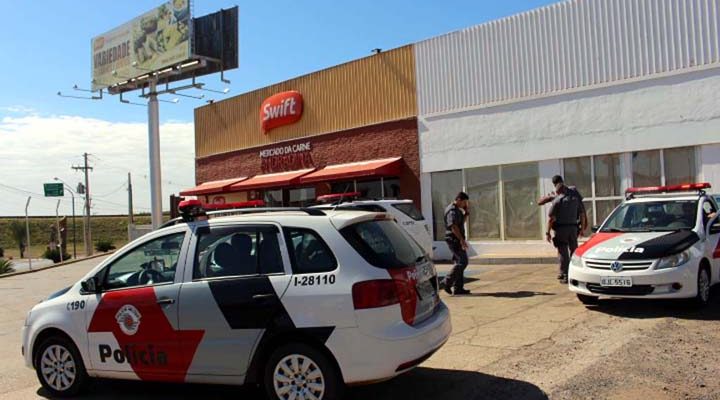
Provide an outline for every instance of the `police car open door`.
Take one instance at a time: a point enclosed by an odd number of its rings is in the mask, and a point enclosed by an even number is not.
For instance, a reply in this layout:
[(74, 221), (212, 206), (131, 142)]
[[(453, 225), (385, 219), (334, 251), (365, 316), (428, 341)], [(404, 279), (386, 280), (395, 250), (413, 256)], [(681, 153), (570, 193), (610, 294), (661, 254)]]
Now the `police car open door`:
[(186, 249), (183, 243), (191, 238), (188, 231), (182, 231), (149, 240), (124, 253), (102, 270), (98, 276), (102, 293), (88, 296), (88, 340), (90, 359), (93, 369), (120, 377), (145, 380), (183, 381), (192, 356), (183, 350), (182, 341), (199, 341), (203, 335), (200, 331), (178, 331), (178, 298)]

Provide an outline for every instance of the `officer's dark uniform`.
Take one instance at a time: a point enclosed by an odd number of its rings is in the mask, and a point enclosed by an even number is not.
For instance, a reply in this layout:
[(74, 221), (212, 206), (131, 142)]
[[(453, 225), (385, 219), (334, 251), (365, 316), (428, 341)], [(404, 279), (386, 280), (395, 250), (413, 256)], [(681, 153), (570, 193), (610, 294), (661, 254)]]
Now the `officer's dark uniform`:
[(578, 246), (578, 224), (581, 217), (585, 211), (580, 193), (573, 187), (565, 186), (565, 192), (556, 196), (552, 201), (549, 213), (549, 216), (554, 218), (554, 222), (552, 228), (555, 232), (553, 243), (558, 250), (560, 266), (559, 274), (567, 278), (570, 259)]
[(452, 230), (453, 225), (458, 227), (464, 240), (465, 237), (465, 216), (461, 209), (452, 202), (445, 210), (445, 227), (446, 225), (445, 238), (447, 243), (453, 255), (453, 260), (455, 264), (452, 269), (445, 278), (445, 288), (454, 288), (456, 292), (464, 291), (464, 279), (463, 275), (468, 263), (468, 258), (467, 253), (462, 247), (461, 242), (455, 235)]

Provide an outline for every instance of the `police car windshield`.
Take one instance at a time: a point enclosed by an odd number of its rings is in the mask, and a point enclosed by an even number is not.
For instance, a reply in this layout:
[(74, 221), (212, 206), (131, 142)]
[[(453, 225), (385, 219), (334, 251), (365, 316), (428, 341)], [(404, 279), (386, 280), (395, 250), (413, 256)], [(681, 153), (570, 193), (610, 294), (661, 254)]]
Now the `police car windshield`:
[(671, 231), (693, 229), (696, 223), (697, 211), (697, 200), (668, 200), (662, 201), (626, 203), (617, 208), (611, 215), (601, 229), (602, 232), (631, 232), (654, 231)]

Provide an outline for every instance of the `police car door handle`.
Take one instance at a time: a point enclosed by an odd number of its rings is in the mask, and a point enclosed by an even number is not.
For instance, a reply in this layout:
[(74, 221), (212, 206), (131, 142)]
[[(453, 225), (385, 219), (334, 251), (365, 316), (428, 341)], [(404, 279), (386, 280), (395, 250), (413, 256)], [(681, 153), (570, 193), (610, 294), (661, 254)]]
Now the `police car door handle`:
[(255, 294), (257, 295), (253, 295), (253, 300), (257, 300), (258, 301), (270, 299), (274, 297), (274, 294)]
[(175, 303), (175, 299), (169, 298), (162, 298), (157, 300), (157, 304), (164, 305), (174, 304)]

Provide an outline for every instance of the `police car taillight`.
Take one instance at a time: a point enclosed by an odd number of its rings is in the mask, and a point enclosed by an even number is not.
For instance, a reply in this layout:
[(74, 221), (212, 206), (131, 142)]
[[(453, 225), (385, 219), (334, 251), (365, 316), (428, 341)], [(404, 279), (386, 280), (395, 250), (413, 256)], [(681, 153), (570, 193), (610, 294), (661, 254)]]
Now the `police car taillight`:
[(392, 305), (400, 303), (397, 295), (395, 281), (388, 279), (384, 280), (373, 280), (361, 282), (354, 284), (352, 288), (353, 303), (356, 310), (378, 308)]
[(627, 194), (659, 193), (676, 192), (696, 191), (711, 188), (710, 183), (706, 182), (702, 183), (694, 183), (675, 185), (640, 187), (628, 188), (626, 191)]

